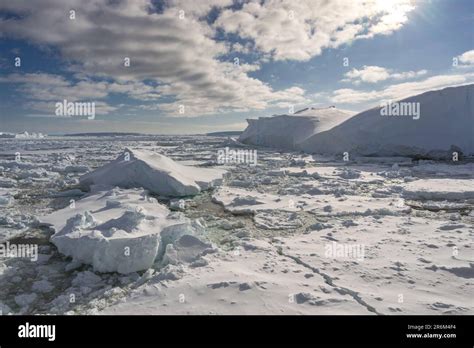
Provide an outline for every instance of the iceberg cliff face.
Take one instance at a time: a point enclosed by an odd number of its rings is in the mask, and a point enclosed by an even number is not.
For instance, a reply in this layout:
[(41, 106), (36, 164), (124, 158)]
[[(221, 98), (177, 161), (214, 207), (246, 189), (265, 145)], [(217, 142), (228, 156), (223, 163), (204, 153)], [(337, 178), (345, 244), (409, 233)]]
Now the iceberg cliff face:
[(373, 156), (387, 156), (396, 155), (430, 157), (434, 158), (451, 157), (453, 151), (461, 152), (465, 155), (474, 154), (474, 84), (455, 87), (451, 87), (440, 90), (431, 91), (404, 99), (396, 103), (419, 103), (419, 116), (385, 115), (381, 107), (374, 108), (358, 114), (328, 131), (313, 135), (301, 143), (300, 148), (306, 152), (330, 154), (340, 154), (345, 152)]
[(314, 108), (309, 108), (301, 110), (291, 115), (280, 115), (272, 117), (262, 117), (256, 120), (251, 119), (247, 120), (249, 125), (239, 138), (240, 142), (253, 145), (270, 147), (282, 149), (293, 150), (297, 149), (302, 142), (313, 135), (331, 128), (350, 117), (350, 113), (332, 107), (320, 109)]
[(132, 188), (141, 187), (146, 189), (153, 193), (166, 196), (174, 196), (178, 197), (198, 194), (202, 190), (206, 189), (213, 185), (221, 182), (225, 171), (219, 169), (201, 168), (182, 165), (163, 155), (148, 151), (127, 149), (118, 158), (110, 163), (103, 166), (90, 173), (83, 175), (80, 179), (80, 185), (84, 188), (89, 189), (93, 186), (104, 187), (108, 188), (116, 186), (124, 188)]

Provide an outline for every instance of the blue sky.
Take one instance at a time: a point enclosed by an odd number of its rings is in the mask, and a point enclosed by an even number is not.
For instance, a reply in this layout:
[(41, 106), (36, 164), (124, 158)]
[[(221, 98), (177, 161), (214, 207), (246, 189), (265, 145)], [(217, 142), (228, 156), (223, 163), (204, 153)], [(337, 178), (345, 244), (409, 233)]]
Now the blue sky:
[[(0, 2), (0, 131), (62, 133), (93, 131), (114, 131), (156, 133), (199, 133), (223, 130), (243, 130), (247, 118), (283, 113), (313, 105), (319, 107), (334, 105), (342, 109), (361, 111), (388, 99), (395, 99), (433, 89), (474, 82), (474, 2), (470, 0), (435, 0), (431, 1), (377, 0), (291, 1), (287, 0), (249, 1), (216, 0), (186, 1), (110, 0), (78, 1), (42, 0), (34, 1)], [(70, 102), (93, 102), (97, 111), (95, 118), (55, 115), (55, 104), (65, 99)], [(16, 56), (21, 58), (21, 66), (14, 66)], [(125, 58), (130, 58), (130, 66), (123, 65)]]

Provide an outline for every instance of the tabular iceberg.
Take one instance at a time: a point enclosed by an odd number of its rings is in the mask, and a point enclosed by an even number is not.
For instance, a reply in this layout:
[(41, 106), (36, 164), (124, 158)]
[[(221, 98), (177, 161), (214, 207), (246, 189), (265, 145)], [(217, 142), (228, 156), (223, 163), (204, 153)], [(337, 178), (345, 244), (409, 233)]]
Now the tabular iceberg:
[(239, 141), (243, 143), (289, 150), (293, 150), (298, 149), (301, 143), (313, 135), (327, 130), (342, 122), (353, 115), (349, 112), (337, 109), (333, 107), (327, 108), (308, 108), (300, 110), (290, 115), (281, 115), (270, 117), (262, 117), (257, 120), (248, 119), (248, 126), (244, 132), (239, 136)]
[[(285, 115), (248, 120), (249, 125), (238, 139), (244, 143), (288, 150), (301, 150), (308, 153), (339, 155), (345, 152), (366, 156), (404, 156), (434, 158), (444, 158), (451, 157), (454, 151), (464, 155), (474, 155), (474, 84), (431, 91), (394, 102), (386, 102), (389, 108), (388, 112), (384, 112), (387, 106), (383, 105), (365, 111), (351, 117), (349, 113), (334, 108), (318, 109), (305, 109), (292, 115)], [(416, 114), (404, 114), (398, 111), (394, 113), (391, 108), (401, 107), (416, 105)]]
[(319, 153), (340, 154), (345, 152), (376, 156), (415, 156), (435, 158), (451, 157), (453, 151), (461, 152), (466, 155), (474, 153), (474, 85), (466, 85), (428, 92), (404, 99), (399, 103), (418, 103), (420, 111), (419, 118), (400, 116), (383, 116), (382, 107), (373, 108), (358, 114), (339, 125), (325, 132), (314, 135), (304, 141), (301, 145), (302, 150), (312, 153)]

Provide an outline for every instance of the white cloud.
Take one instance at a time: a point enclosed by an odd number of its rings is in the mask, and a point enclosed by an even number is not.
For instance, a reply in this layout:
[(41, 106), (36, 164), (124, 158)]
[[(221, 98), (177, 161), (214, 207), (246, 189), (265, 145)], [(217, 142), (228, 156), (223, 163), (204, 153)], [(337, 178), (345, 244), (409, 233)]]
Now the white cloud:
[(183, 10), (185, 16), (191, 16), (197, 18), (207, 15), (211, 9), (216, 8), (221, 8), (231, 6), (234, 0), (199, 0), (195, 1), (185, 0), (165, 0), (167, 6), (175, 11)]
[[(55, 116), (56, 106), (56, 101), (29, 101), (24, 105), (27, 109), (39, 111), (45, 113), (42, 115), (33, 114), (28, 117), (42, 117), (63, 118), (68, 118), (72, 116)], [(104, 102), (98, 102), (94, 101), (95, 115), (105, 115), (110, 113), (118, 109), (117, 107), (108, 104)]]
[(231, 45), (231, 47), (230, 52), (234, 53), (240, 53), (247, 54), (251, 52), (251, 45), (248, 43), (244, 45), (238, 42), (236, 42)]
[(392, 70), (377, 66), (363, 66), (362, 70), (354, 68), (345, 74), (345, 79), (341, 80), (344, 82), (351, 82), (357, 85), (362, 82), (369, 83), (374, 83), (385, 80), (390, 79), (402, 80), (407, 79), (418, 77), (426, 74), (428, 70), (410, 71), (397, 73), (392, 71)]
[(465, 84), (474, 82), (474, 73), (470, 74), (458, 75), (443, 75), (433, 76), (421, 81), (411, 82), (407, 82), (395, 84), (381, 90), (364, 91), (346, 88), (334, 91), (330, 100), (335, 103), (341, 103), (356, 104), (370, 101), (395, 100), (425, 92), (430, 90), (439, 89), (446, 87)]
[(382, 67), (374, 66), (365, 66), (359, 70), (354, 68), (348, 72), (344, 75), (348, 80), (359, 81), (365, 82), (372, 83), (385, 80), (389, 78), (390, 74), (388, 70)]
[(474, 50), (469, 50), (471, 51), (467, 51), (457, 57), (460, 63), (464, 64), (465, 65), (474, 65)]
[(398, 73), (394, 73), (390, 75), (391, 78), (399, 80), (409, 79), (419, 77), (427, 74), (428, 71), (424, 69), (417, 71), (410, 71)]
[[(276, 91), (270, 86), (247, 74), (259, 68), (256, 64), (242, 64), (236, 67), (232, 62), (222, 62), (219, 57), (229, 52), (229, 44), (214, 40), (215, 30), (202, 18), (212, 9), (232, 4), (230, 0), (201, 1), (167, 1), (163, 13), (154, 12), (151, 0), (126, 0), (118, 1), (98, 0), (87, 2), (80, 0), (45, 0), (37, 4), (27, 0), (18, 0), (13, 2), (1, 2), (0, 8), (20, 15), (14, 19), (0, 19), (0, 35), (24, 39), (44, 47), (54, 46), (70, 64), (69, 68), (80, 81), (59, 86), (51, 84), (47, 87), (31, 82), (22, 86), (22, 92), (36, 100), (52, 100), (67, 96), (71, 98), (103, 98), (112, 93), (124, 93), (138, 100), (158, 102), (161, 110), (172, 115), (182, 116), (178, 111), (179, 105), (184, 105), (187, 111), (185, 116), (193, 116), (246, 109), (265, 109), (273, 103), (283, 101), (291, 103), (300, 102), (303, 98), (300, 93), (292, 93), (287, 90)], [(68, 14), (71, 9), (76, 10), (76, 20), (71, 20)], [(174, 99), (174, 102), (161, 103), (164, 97)], [(130, 58), (130, 67), (124, 66), (124, 58)], [(153, 80), (155, 88), (143, 82)], [(184, 19), (179, 18), (180, 10), (184, 11)]]
[(42, 73), (30, 73), (24, 74), (14, 73), (7, 76), (0, 77), (0, 82), (7, 83), (28, 83), (40, 85), (53, 86), (67, 86), (71, 84), (63, 77), (59, 75), (55, 75)]
[(376, 0), (358, 1), (336, 0), (329, 1), (323, 0), (269, 0), (265, 1), (251, 1), (243, 5), (241, 9), (225, 9), (219, 16), (214, 25), (230, 33), (235, 33), (244, 38), (253, 40), (257, 49), (272, 56), (276, 60), (298, 60), (305, 61), (320, 54), (324, 48), (334, 48), (357, 39), (370, 38), (379, 34), (389, 34), (396, 30), (400, 29), (407, 20), (406, 14), (414, 9), (410, 0)]
[(134, 99), (146, 101), (155, 100), (160, 97), (158, 89), (139, 82), (134, 81), (123, 83), (101, 81), (97, 82), (86, 79), (74, 83), (66, 80), (63, 76), (44, 73), (23, 74), (15, 73), (0, 78), (0, 83), (11, 83), (20, 84), (16, 91), (31, 101), (24, 106), (39, 111), (54, 111), (54, 104), (65, 99), (69, 101), (82, 101), (95, 102), (97, 105), (97, 114), (106, 114), (117, 109), (108, 105), (104, 102), (99, 100), (105, 98), (112, 93), (118, 93), (125, 94)]

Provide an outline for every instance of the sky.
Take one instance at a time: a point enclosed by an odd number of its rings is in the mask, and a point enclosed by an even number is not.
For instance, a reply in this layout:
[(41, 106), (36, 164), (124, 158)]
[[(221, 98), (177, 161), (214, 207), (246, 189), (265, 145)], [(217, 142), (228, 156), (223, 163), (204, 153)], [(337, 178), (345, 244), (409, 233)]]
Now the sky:
[[(276, 0), (245, 1), (227, 0), (14, 0), (0, 0), (0, 132), (39, 132), (53, 134), (88, 132), (136, 132), (154, 134), (189, 134), (245, 129), (247, 118), (290, 113), (309, 106), (320, 107), (335, 106), (355, 113), (378, 105), (382, 102), (449, 86), (474, 83), (474, 0)], [(58, 111), (58, 103), (94, 103), (94, 117)]]

